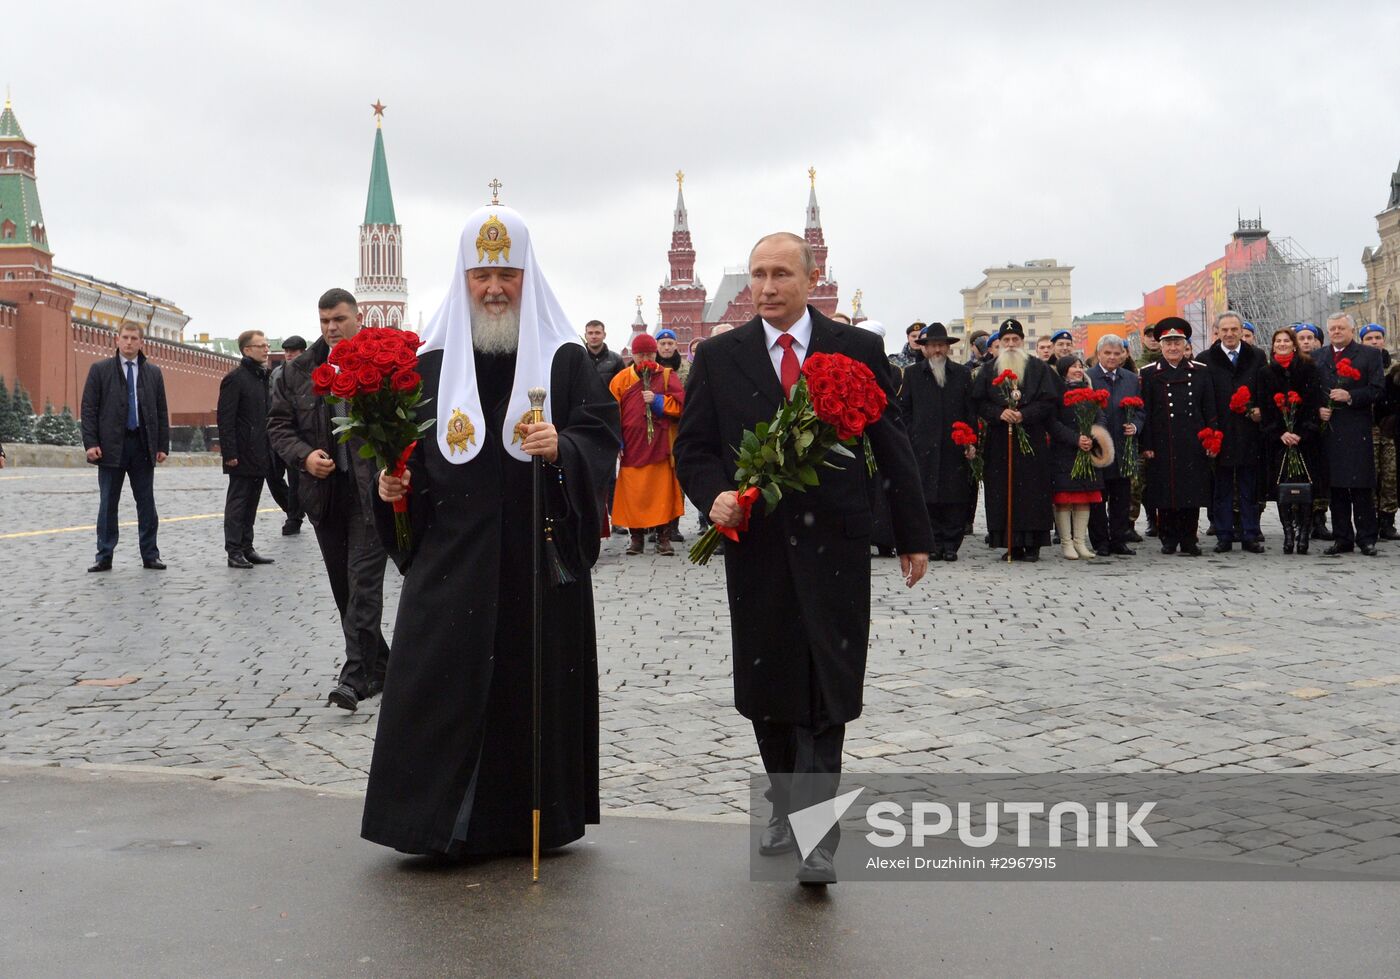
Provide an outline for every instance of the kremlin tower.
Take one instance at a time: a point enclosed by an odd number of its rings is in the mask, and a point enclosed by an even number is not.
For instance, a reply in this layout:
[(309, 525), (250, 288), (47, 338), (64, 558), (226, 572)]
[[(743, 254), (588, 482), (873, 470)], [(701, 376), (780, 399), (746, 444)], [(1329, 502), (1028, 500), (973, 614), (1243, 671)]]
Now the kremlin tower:
[(660, 324), (675, 331), (679, 343), (686, 343), (694, 337), (706, 335), (707, 331), (702, 330), (706, 301), (706, 291), (702, 283), (694, 277), (695, 253), (692, 244), (683, 192), (684, 172), (679, 170), (676, 174), (678, 190), (669, 258), (670, 274), (660, 289)]
[(407, 296), (407, 285), (402, 262), (402, 233), (395, 216), (382, 132), (382, 119), (385, 106), (377, 101), (372, 107), (377, 122), (367, 202), (359, 239), (359, 274), (355, 281), (354, 293), (359, 306), (363, 327), (405, 327), (405, 307)]

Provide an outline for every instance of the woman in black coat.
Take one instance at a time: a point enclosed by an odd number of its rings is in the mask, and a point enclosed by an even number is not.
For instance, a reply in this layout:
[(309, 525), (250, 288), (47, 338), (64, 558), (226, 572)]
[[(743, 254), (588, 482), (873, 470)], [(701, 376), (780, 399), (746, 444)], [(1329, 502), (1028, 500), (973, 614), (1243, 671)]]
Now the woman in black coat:
[[(1111, 439), (1096, 439), (1079, 433), (1078, 408), (1065, 405), (1062, 397), (1057, 410), (1050, 418), (1047, 426), (1051, 443), (1051, 462), (1054, 515), (1064, 558), (1069, 559), (1092, 559), (1095, 555), (1087, 540), (1091, 507), (1102, 502), (1103, 478), (1097, 466), (1103, 464), (1101, 443), (1108, 441), (1109, 462), (1112, 454)], [(1082, 360), (1077, 354), (1059, 358), (1055, 365), (1065, 393), (1078, 389), (1092, 389)], [(1080, 450), (1100, 456), (1090, 476), (1077, 478), (1071, 474)], [(1099, 409), (1094, 425), (1107, 436), (1105, 413)]]
[[(1257, 376), (1258, 395), (1257, 402), (1261, 412), (1260, 430), (1264, 445), (1264, 480), (1268, 498), (1276, 501), (1284, 533), (1283, 551), (1287, 554), (1308, 554), (1311, 524), (1311, 499), (1305, 503), (1287, 503), (1279, 500), (1278, 483), (1311, 483), (1313, 500), (1327, 494), (1326, 458), (1321, 450), (1319, 409), (1326, 405), (1320, 370), (1301, 349), (1295, 331), (1285, 327), (1274, 332), (1269, 361)], [(1285, 453), (1289, 445), (1297, 446), (1308, 475), (1293, 478), (1283, 473)], [(1289, 432), (1275, 398), (1279, 394), (1287, 401), (1291, 392), (1302, 399), (1294, 408), (1293, 433)]]

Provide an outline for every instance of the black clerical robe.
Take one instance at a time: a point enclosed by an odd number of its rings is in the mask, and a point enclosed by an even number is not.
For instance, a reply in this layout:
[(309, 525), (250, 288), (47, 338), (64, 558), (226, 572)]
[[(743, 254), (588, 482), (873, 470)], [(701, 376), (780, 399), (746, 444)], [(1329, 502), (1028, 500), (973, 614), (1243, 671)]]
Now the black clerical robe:
[[(531, 464), (509, 456), (499, 439), (514, 372), (514, 356), (475, 355), (485, 425), (476, 435), (486, 443), (472, 461), (455, 465), (444, 458), (431, 428), (410, 458), (413, 553), (395, 552), (390, 507), (378, 502), (376, 515), (391, 555), (405, 575), (369, 779), (362, 828), (364, 838), (410, 853), (487, 854), (529, 850), (531, 843), (531, 743), (532, 497)], [(543, 638), (542, 846), (555, 848), (583, 836), (585, 824), (598, 822), (598, 673), (590, 568), (598, 556), (598, 494), (620, 448), (618, 408), (581, 345), (566, 345), (552, 363), (548, 403), (559, 434), (559, 460), (545, 469), (546, 497), (561, 558), (577, 581), (546, 592)], [(429, 352), (419, 360), (430, 411), (435, 411), (442, 352)]]
[[(1011, 425), (1001, 420), (1001, 414), (1009, 405), (1006, 387), (992, 384), (1002, 369), (995, 360), (984, 365), (973, 380), (971, 396), (979, 416), (986, 421), (984, 450), (985, 456), (984, 483), (987, 524), (993, 547), (1042, 547), (1050, 544), (1053, 521), (1051, 454), (1046, 426), (1059, 407), (1061, 386), (1058, 376), (1034, 356), (1027, 358), (1023, 377), (1017, 379), (1021, 396), (1016, 403), (1029, 444), (1029, 452), (1022, 452)], [(1011, 471), (1011, 527), (1008, 541), (1008, 457)], [(1009, 458), (1007, 450), (1008, 439), (1012, 444)]]

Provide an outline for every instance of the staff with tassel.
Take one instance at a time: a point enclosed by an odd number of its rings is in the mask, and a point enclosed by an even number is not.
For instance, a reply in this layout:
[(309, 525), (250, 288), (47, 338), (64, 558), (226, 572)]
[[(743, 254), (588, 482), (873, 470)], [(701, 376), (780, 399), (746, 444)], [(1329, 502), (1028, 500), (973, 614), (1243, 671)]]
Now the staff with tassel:
[(1014, 455), (1013, 451), (1014, 431), (1014, 426), (1008, 424), (1007, 431), (1007, 499), (1006, 534), (1007, 560), (1010, 564), (1013, 560), (1012, 528), (1013, 520), (1013, 475)]
[[(532, 645), (532, 882), (539, 881), (540, 853), (541, 783), (541, 756), (542, 645), (544, 584), (543, 575), (544, 529), (543, 472), (544, 459), (539, 456), (532, 456), (532, 487), (533, 505), (532, 534), (532, 580), (533, 602)], [(546, 389), (535, 387), (528, 390), (532, 424), (543, 423), (543, 407), (546, 397)]]

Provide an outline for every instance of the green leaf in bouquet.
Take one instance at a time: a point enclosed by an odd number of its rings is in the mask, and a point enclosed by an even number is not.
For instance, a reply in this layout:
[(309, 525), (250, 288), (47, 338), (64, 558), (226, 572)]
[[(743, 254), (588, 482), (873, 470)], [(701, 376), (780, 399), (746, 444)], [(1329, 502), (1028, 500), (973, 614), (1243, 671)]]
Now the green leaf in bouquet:
[(426, 432), (431, 427), (432, 427), (436, 420), (435, 418), (431, 418), (417, 424), (417, 430), (419, 434)]
[(358, 452), (359, 457), (367, 460), (375, 457), (374, 449), (368, 444), (364, 444), (359, 447)]
[(769, 435), (769, 423), (765, 422), (761, 422), (755, 426), (754, 433), (757, 439), (762, 440), (766, 440)]
[(741, 443), (742, 450), (752, 453), (760, 451), (762, 445), (754, 432), (750, 430), (744, 432)]
[(830, 455), (838, 456), (844, 458), (855, 459), (855, 454), (843, 442), (836, 442), (831, 447), (829, 451)]
[(333, 425), (342, 426), (346, 426), (352, 424), (354, 419), (349, 416), (334, 416), (330, 419)]
[(802, 465), (798, 471), (798, 475), (803, 484), (810, 486), (815, 486), (819, 484), (819, 477), (814, 467), (810, 465)]
[(773, 464), (777, 464), (779, 461), (778, 453), (772, 445), (768, 444), (764, 444), (761, 448), (761, 455), (765, 462)]
[(401, 419), (407, 420), (407, 415), (403, 407), (401, 406), (396, 408), (396, 415)]
[(782, 497), (782, 492), (780, 487), (772, 483), (764, 485), (761, 489), (761, 493), (765, 503), (768, 512), (771, 513), (778, 505)]
[(805, 453), (811, 446), (815, 438), (815, 434), (809, 430), (799, 431), (796, 437), (796, 445), (799, 453)]

